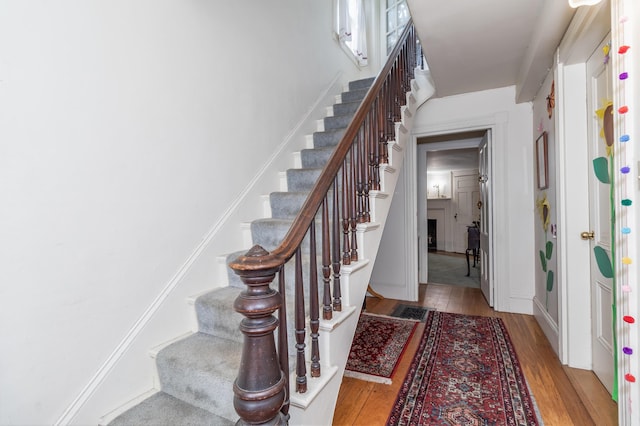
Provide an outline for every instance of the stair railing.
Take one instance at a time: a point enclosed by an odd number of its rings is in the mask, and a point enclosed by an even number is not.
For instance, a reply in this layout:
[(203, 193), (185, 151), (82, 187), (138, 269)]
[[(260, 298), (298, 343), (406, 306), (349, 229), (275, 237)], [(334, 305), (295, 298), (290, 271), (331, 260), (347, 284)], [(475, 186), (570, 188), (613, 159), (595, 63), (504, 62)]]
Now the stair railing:
[[(235, 310), (245, 316), (239, 327), (245, 336), (238, 376), (234, 384), (234, 406), (240, 417), (239, 424), (287, 424), (289, 415), (289, 361), (287, 333), (285, 264), (293, 257), (295, 262), (295, 305), (296, 392), (304, 393), (307, 389), (305, 350), (306, 329), (302, 246), (309, 248), (309, 309), (311, 342), (310, 359), (311, 377), (321, 375), (318, 338), (320, 308), (317, 259), (321, 258), (322, 296), (322, 319), (332, 319), (333, 311), (342, 311), (340, 267), (358, 260), (357, 225), (371, 221), (369, 198), (370, 191), (380, 190), (380, 165), (388, 162), (387, 144), (395, 138), (395, 123), (399, 121), (416, 65), (422, 65), (421, 52), (413, 24), (410, 20), (394, 49), (366, 95), (281, 244), (270, 253), (257, 245), (231, 263), (231, 267), (247, 286), (234, 303)], [(316, 241), (316, 223), (320, 220), (320, 242)], [(278, 274), (278, 290), (269, 286)], [(274, 335), (277, 328), (278, 332), (277, 350)], [(278, 319), (273, 315), (278, 310)], [(321, 252), (318, 257), (317, 246)]]

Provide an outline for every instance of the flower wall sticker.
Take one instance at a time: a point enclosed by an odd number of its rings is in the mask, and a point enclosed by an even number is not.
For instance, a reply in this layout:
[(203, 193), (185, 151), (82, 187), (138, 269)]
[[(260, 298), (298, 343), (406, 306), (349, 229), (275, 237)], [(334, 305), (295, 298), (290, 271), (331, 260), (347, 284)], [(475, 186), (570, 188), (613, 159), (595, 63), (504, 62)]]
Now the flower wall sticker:
[(600, 131), (599, 133), (600, 137), (604, 139), (606, 146), (606, 153), (608, 157), (613, 155), (614, 136), (613, 115), (614, 112), (613, 107), (613, 101), (605, 101), (603, 107), (595, 111), (600, 123)]
[(546, 193), (544, 193), (542, 198), (536, 201), (536, 204), (540, 218), (542, 222), (543, 229), (546, 233), (548, 229), (550, 220), (550, 204), (547, 198)]
[[(614, 110), (612, 101), (607, 100), (603, 102), (603, 107), (595, 111), (596, 114), (599, 119), (600, 129), (599, 135), (604, 141), (606, 148), (606, 157), (598, 157), (593, 159), (593, 167), (596, 178), (602, 183), (610, 186), (610, 203), (611, 217), (615, 218), (615, 211), (613, 207), (613, 171), (611, 170), (613, 165), (614, 127)], [(607, 278), (614, 278), (612, 262), (607, 252), (601, 246), (595, 246), (593, 250), (598, 267), (602, 275)], [(613, 247), (614, 240), (612, 236), (611, 246)], [(612, 235), (614, 230), (612, 222)]]

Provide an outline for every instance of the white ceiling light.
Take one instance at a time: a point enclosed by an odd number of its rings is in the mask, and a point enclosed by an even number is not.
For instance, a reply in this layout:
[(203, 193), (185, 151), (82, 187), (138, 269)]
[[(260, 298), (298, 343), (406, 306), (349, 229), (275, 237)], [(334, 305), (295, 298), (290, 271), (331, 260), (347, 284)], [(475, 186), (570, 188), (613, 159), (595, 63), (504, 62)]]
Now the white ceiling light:
[(576, 8), (582, 6), (587, 6), (594, 5), (600, 3), (601, 0), (568, 0), (569, 4), (572, 8)]

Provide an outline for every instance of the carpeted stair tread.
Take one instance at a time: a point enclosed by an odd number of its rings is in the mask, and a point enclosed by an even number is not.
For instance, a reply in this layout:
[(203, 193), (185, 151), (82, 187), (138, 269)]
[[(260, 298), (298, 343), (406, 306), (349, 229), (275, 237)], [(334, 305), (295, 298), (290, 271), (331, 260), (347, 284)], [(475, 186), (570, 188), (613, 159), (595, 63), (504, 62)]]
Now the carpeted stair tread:
[(320, 132), (315, 132), (313, 135), (313, 142), (315, 148), (322, 148), (336, 146), (340, 141), (344, 135), (346, 129), (343, 128), (339, 129), (332, 129)]
[(341, 103), (333, 105), (333, 115), (337, 116), (351, 114), (355, 113), (361, 103), (358, 101), (356, 102), (351, 102)]
[(243, 343), (243, 335), (239, 329), (239, 324), (244, 317), (235, 311), (233, 307), (235, 301), (242, 289), (233, 287), (223, 287), (204, 294), (198, 297), (195, 302), (195, 306), (198, 323), (198, 329), (202, 333), (235, 341), (239, 343)]
[(301, 150), (301, 162), (303, 168), (322, 168), (328, 161), (334, 151), (335, 147), (326, 147), (328, 148), (323, 148), (305, 149)]
[(240, 256), (245, 254), (250, 250), (248, 249), (235, 252), (226, 255), (226, 259), (228, 282), (230, 287), (238, 288), (243, 290), (246, 289), (246, 285), (242, 281), (238, 275), (228, 266), (229, 264)]
[[(240, 256), (246, 254), (249, 249), (228, 254), (226, 258), (228, 279), (229, 283), (229, 286), (237, 290), (245, 290), (246, 286), (239, 277), (228, 265)], [(285, 273), (287, 289), (287, 292), (292, 292), (293, 288), (294, 266), (294, 257), (290, 261), (285, 264)], [(319, 272), (319, 285), (321, 286), (322, 280), (321, 269), (322, 271), (321, 248), (321, 241), (320, 236), (321, 226), (319, 222), (316, 227), (316, 238), (318, 239), (317, 258), (318, 256), (317, 264)], [(303, 253), (303, 276), (305, 283), (308, 283), (309, 258), (308, 253)], [(219, 291), (221, 289), (215, 289), (211, 292)]]
[(109, 426), (174, 426), (178, 425), (187, 426), (203, 426), (207, 425), (226, 426), (230, 426), (235, 424), (235, 422), (212, 413), (206, 410), (194, 406), (163, 392), (158, 392), (125, 412), (109, 423)]
[[(231, 340), (240, 343), (244, 342), (244, 336), (241, 332), (239, 326), (243, 316), (234, 311), (233, 303), (242, 290), (233, 288), (235, 294), (228, 293), (227, 302), (220, 302), (218, 290), (214, 290), (199, 297), (196, 301), (197, 316), (199, 332), (216, 337)], [(294, 287), (294, 261), (287, 263), (285, 276), (287, 281), (285, 299), (287, 310), (287, 319), (289, 326), (287, 330), (290, 355), (296, 352), (295, 330), (293, 326), (295, 324)], [(308, 297), (309, 291), (308, 271), (304, 278), (305, 293)], [(322, 304), (323, 288), (319, 286), (319, 299)], [(304, 263), (307, 272), (309, 263), (307, 259)], [(271, 287), (277, 289), (277, 280)], [(306, 310), (307, 324), (309, 312)], [(323, 283), (320, 276), (318, 283)], [(278, 311), (273, 315), (278, 316)]]
[(322, 168), (307, 168), (303, 169), (290, 169), (286, 171), (287, 185), (287, 190), (295, 192), (310, 191), (319, 177), (322, 171)]
[(349, 82), (348, 86), (350, 91), (351, 90), (368, 89), (373, 83), (375, 79), (375, 77), (368, 77), (370, 78), (361, 79)]
[(341, 98), (342, 102), (361, 102), (364, 98), (368, 92), (368, 88), (364, 88), (360, 89), (355, 90), (351, 89), (349, 91), (341, 93)]
[(323, 123), (324, 121), (324, 130), (330, 130), (335, 129), (346, 128), (350, 123), (354, 115), (353, 113), (349, 113), (351, 114), (339, 115), (324, 118)]
[[(278, 218), (265, 218), (255, 220), (251, 222), (251, 231), (253, 243), (259, 245), (268, 251), (272, 251), (280, 245), (288, 231), (294, 219)], [(316, 223), (316, 248), (319, 255), (321, 247), (321, 223)], [(306, 256), (309, 245), (309, 235), (307, 234), (303, 240), (301, 246)]]
[(288, 191), (286, 192), (274, 192), (270, 194), (271, 217), (277, 219), (281, 218), (288, 219), (294, 219), (301, 208), (309, 193), (307, 192), (300, 192)]
[(233, 394), (231, 390), (240, 365), (242, 344), (234, 341), (208, 335), (204, 333), (195, 333), (164, 348), (158, 354), (156, 360), (162, 391), (193, 405), (230, 419), (237, 418), (233, 405)]
[[(274, 192), (270, 194), (271, 217), (275, 219), (294, 219), (300, 210), (306, 199), (309, 193), (307, 192)], [(332, 211), (333, 201), (333, 192), (331, 189), (328, 193), (328, 198), (329, 202), (328, 207), (330, 212)], [(321, 213), (321, 208), (317, 212)]]
[(292, 223), (292, 219), (263, 218), (265, 219), (258, 219), (251, 222), (251, 231), (253, 243), (259, 245), (269, 252), (277, 248), (288, 231)]
[[(295, 257), (292, 257), (285, 265), (285, 283), (287, 295), (292, 298), (294, 294), (293, 290), (295, 284), (294, 280), (295, 274)], [(308, 253), (303, 253), (302, 257), (303, 279), (305, 286), (305, 292), (308, 294), (310, 262)], [(245, 290), (246, 286), (229, 266), (227, 269), (230, 284), (236, 291)], [(323, 284), (321, 243), (319, 239), (318, 243), (316, 264), (318, 271), (318, 284), (321, 289), (320, 294), (322, 297), (323, 293), (322, 288)], [(249, 250), (243, 250), (227, 256), (227, 265), (241, 255), (243, 255)], [(320, 227), (318, 224), (316, 231), (317, 238), (320, 239)], [(271, 286), (276, 289), (277, 283), (275, 279)], [(216, 289), (211, 292), (219, 291), (221, 289)]]

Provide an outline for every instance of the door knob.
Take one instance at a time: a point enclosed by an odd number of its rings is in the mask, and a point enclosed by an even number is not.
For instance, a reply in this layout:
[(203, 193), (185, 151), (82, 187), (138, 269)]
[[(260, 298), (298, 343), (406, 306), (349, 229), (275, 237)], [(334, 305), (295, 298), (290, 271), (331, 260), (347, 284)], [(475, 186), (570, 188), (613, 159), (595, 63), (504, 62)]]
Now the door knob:
[(594, 239), (594, 231), (589, 231), (591, 232), (585, 231), (580, 234), (581, 239), (586, 240)]

